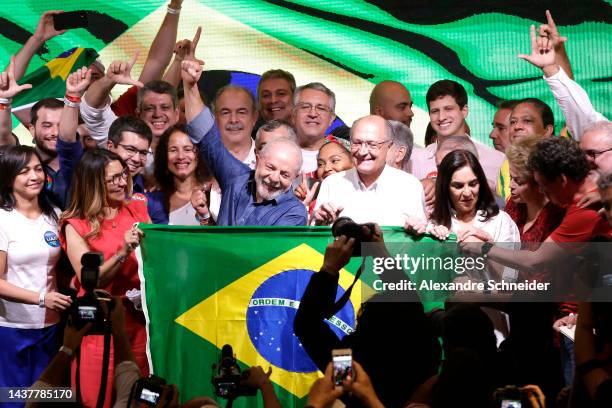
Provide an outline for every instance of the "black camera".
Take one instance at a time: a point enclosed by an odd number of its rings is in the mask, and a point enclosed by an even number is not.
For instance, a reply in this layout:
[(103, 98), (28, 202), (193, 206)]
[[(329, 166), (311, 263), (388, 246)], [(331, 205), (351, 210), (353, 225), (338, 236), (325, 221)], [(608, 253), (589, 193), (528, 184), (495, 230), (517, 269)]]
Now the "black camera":
[(71, 306), (70, 312), (72, 324), (78, 329), (82, 328), (89, 323), (93, 323), (92, 327), (87, 334), (103, 334), (110, 330), (110, 321), (101, 306), (102, 300), (109, 303), (108, 315), (112, 309), (113, 303), (113, 299), (103, 291), (99, 291), (95, 290), (98, 283), (98, 279), (101, 265), (103, 261), (103, 254), (95, 252), (84, 253), (81, 259), (81, 284), (86, 294), (76, 298)]
[(222, 347), (221, 354), (221, 358), (218, 364), (214, 364), (212, 368), (213, 370), (212, 383), (214, 387), (215, 394), (219, 397), (230, 400), (232, 400), (240, 396), (253, 396), (257, 394), (257, 389), (246, 386), (244, 382), (244, 376), (234, 357), (232, 348), (228, 343)]
[[(165, 379), (152, 375), (148, 377), (139, 379), (133, 386), (132, 395), (139, 403), (143, 403), (152, 407), (158, 406), (161, 401), (161, 397), (166, 383)], [(170, 401), (174, 395), (168, 394), (167, 400)]]
[(333, 237), (338, 237), (343, 235), (349, 238), (355, 238), (352, 257), (361, 257), (361, 242), (371, 242), (375, 229), (374, 223), (357, 224), (350, 217), (340, 217), (335, 220), (331, 228)]
[(499, 388), (494, 391), (495, 408), (530, 408), (531, 406), (528, 396), (524, 391), (517, 387), (513, 385), (509, 385), (502, 388)]

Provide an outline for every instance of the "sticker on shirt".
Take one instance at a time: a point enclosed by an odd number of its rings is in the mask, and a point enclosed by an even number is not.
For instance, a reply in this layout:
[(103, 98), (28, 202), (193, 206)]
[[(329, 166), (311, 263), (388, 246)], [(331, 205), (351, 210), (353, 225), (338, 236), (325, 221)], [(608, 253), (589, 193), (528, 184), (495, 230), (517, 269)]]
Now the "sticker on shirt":
[(47, 190), (51, 190), (53, 186), (53, 178), (49, 175), (47, 174), (46, 188)]
[(144, 194), (140, 193), (134, 193), (132, 196), (132, 200), (136, 200), (141, 201), (147, 203), (147, 198)]
[(48, 231), (44, 233), (44, 238), (46, 243), (50, 246), (56, 248), (60, 246), (60, 242), (58, 237), (56, 233), (52, 231)]

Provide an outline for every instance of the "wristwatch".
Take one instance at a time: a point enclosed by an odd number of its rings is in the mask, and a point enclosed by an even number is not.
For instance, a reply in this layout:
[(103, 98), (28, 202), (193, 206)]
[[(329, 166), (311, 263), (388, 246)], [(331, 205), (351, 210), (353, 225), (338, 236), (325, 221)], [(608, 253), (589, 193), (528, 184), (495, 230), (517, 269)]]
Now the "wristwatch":
[(492, 248), (493, 248), (494, 244), (489, 242), (486, 242), (482, 245), (481, 250), (481, 257), (485, 258), (485, 260), (488, 256), (488, 254)]

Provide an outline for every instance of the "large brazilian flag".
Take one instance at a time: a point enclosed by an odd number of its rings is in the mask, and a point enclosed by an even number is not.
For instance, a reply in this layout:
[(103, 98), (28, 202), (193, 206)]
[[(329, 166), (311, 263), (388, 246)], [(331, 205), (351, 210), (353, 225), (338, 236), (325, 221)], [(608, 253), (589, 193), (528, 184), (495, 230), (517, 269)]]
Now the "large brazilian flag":
[[(310, 385), (320, 375), (317, 368), (305, 352), (293, 330), (293, 321), (309, 279), (322, 265), (325, 248), (332, 239), (329, 228), (319, 227), (214, 227), (210, 228), (144, 225), (145, 238), (140, 249), (144, 302), (149, 338), (148, 352), (154, 373), (178, 385), (183, 402), (195, 396), (214, 395), (211, 383), (212, 364), (219, 361), (221, 348), (226, 344), (231, 345), (242, 368), (257, 365), (273, 368), (271, 379), (284, 407), (303, 406)], [(355, 330), (355, 316), (368, 288), (366, 283), (358, 280), (347, 304), (327, 322), (339, 338)], [(359, 258), (354, 258), (340, 274), (337, 298), (341, 296), (354, 279), (354, 274), (359, 266)], [(405, 242), (410, 241), (399, 227), (385, 227), (383, 231), (386, 241)], [(237, 406), (257, 406), (260, 399), (252, 397), (236, 400)], [(434, 242), (426, 237), (422, 242)]]

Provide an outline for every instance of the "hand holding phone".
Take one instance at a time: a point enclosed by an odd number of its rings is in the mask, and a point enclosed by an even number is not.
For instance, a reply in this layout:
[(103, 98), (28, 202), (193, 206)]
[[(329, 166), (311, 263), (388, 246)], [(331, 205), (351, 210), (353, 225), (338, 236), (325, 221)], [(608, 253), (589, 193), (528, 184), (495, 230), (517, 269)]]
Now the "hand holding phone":
[(336, 389), (342, 389), (344, 380), (353, 380), (353, 372), (352, 349), (332, 349), (333, 371), (333, 379), (334, 385)]
[(53, 21), (55, 30), (59, 31), (68, 29), (81, 28), (87, 28), (89, 25), (89, 23), (87, 11), (83, 10), (74, 11), (61, 13), (53, 15)]

